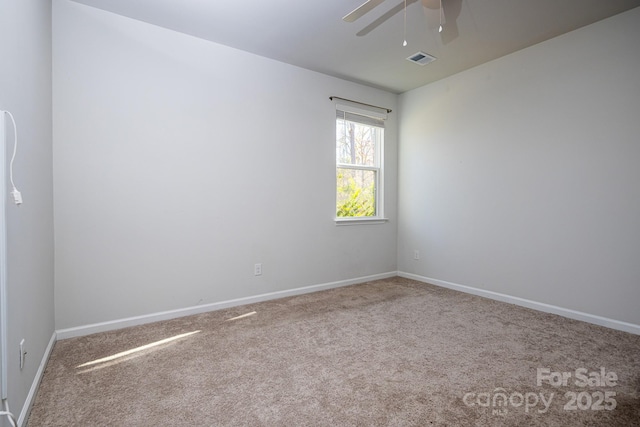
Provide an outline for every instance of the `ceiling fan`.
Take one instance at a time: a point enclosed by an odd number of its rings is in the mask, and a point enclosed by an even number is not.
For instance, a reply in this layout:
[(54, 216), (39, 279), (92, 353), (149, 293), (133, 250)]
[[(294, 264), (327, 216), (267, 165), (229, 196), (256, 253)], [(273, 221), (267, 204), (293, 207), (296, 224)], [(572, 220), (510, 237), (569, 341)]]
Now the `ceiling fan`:
[[(439, 33), (444, 44), (448, 43), (458, 37), (458, 28), (456, 22), (462, 7), (462, 0), (406, 0), (401, 2), (357, 33), (358, 36), (363, 36), (367, 34), (391, 17), (401, 11), (410, 4), (421, 1), (426, 15), (428, 28), (433, 29), (439, 29)], [(367, 0), (362, 4), (351, 12), (342, 18), (346, 22), (354, 22), (384, 2), (386, 0)]]

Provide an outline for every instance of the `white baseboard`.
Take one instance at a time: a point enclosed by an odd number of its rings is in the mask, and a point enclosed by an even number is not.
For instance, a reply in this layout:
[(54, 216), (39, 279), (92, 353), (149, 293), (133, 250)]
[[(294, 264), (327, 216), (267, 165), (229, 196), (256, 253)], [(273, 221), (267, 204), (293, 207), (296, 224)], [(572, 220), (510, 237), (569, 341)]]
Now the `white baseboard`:
[(54, 332), (47, 346), (27, 396), (17, 421), (19, 427), (24, 426), (27, 420), (32, 407), (48, 361), (55, 343), (57, 339), (56, 332)]
[(399, 271), (398, 276), (463, 292), (525, 307), (540, 311), (559, 315), (565, 317), (590, 323), (622, 331), (640, 335), (640, 325), (633, 324), (578, 311), (512, 296), (495, 292), (458, 284)]
[(139, 325), (213, 311), (243, 305), (276, 299), (356, 284), (374, 280), (383, 279), (396, 276), (397, 271), (389, 272), (339, 281), (274, 292), (214, 303), (167, 311), (104, 322), (59, 330), (55, 331), (58, 339), (64, 339), (124, 328)]

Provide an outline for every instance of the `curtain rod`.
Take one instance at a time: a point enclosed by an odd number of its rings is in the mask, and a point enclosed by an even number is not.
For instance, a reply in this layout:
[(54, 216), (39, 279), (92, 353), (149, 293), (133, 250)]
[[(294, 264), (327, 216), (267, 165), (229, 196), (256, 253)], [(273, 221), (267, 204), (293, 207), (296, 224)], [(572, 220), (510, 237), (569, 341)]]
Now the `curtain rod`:
[(354, 103), (366, 106), (380, 109), (388, 111), (386, 112), (391, 114), (392, 110), (391, 109), (383, 107), (381, 107), (365, 103), (335, 96), (330, 96), (329, 99), (332, 100), (337, 99)]

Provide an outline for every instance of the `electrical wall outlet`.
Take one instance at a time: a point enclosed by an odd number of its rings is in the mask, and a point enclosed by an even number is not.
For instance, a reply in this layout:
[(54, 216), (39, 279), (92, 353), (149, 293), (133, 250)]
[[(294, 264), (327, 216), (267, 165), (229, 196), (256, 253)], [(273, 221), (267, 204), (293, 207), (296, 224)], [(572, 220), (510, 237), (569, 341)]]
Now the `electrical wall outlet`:
[(260, 263), (258, 263), (254, 265), (254, 275), (256, 276), (258, 276), (262, 275), (262, 264)]
[(415, 249), (414, 252), (414, 254), (413, 259), (415, 260), (419, 260), (420, 258), (420, 254), (419, 250)]

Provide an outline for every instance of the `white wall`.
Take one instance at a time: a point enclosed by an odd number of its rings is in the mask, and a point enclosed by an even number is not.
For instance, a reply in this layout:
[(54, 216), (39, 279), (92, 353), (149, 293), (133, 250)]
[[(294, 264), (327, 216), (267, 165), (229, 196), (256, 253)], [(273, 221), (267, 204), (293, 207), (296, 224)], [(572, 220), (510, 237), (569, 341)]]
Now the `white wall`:
[[(51, 3), (46, 0), (3, 0), (0, 4), (0, 110), (12, 111), (18, 126), (19, 145), (14, 167), (15, 182), (23, 196), (24, 204), (18, 207), (7, 202), (8, 252), (8, 320), (8, 399), (15, 416), (19, 415), (54, 330), (53, 277), (52, 139), (51, 132), (52, 119), (51, 104)], [(19, 341), (24, 338), (28, 352), (23, 370), (19, 370)], [(8, 146), (7, 162), (13, 151), (13, 128), (9, 121), (7, 125)], [(0, 425), (9, 425), (3, 416)]]
[[(60, 329), (375, 274), (396, 271), (396, 196), (397, 133), (395, 112), (389, 118), (385, 154), (387, 162), (385, 210), (391, 222), (381, 225), (335, 227), (333, 219), (335, 170), (334, 125), (335, 109), (328, 96), (336, 95), (395, 109), (396, 95), (336, 79), (64, 0), (55, 0), (53, 37), (55, 225), (56, 235), (56, 327)], [(253, 277), (253, 264), (263, 263), (263, 276)]]
[[(405, 94), (400, 97), (399, 239), (398, 268), (403, 272), (500, 293), (640, 325), (640, 91), (640, 7), (630, 11)], [(421, 260), (413, 261), (413, 249), (421, 250)]]

